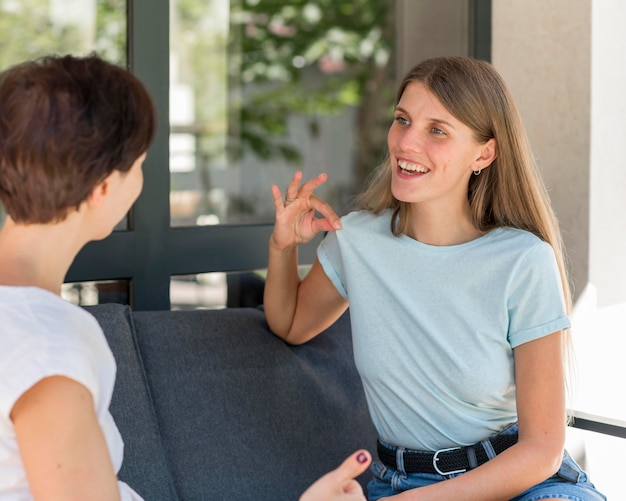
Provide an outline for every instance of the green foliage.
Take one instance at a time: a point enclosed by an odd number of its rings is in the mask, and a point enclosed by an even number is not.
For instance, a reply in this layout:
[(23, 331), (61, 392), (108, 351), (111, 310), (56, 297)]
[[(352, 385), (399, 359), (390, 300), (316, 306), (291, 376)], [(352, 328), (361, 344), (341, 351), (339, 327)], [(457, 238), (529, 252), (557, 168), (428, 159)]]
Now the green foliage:
[[(289, 117), (296, 115), (306, 116), (312, 132), (319, 130), (318, 117), (340, 113), (348, 106), (360, 107), (375, 75), (385, 67), (390, 57), (392, 34), (385, 28), (394, 4), (393, 0), (238, 0), (230, 0), (230, 29), (215, 29), (215, 20), (207, 16), (209, 4), (216, 8), (221, 0), (176, 0), (177, 36), (171, 39), (172, 47), (180, 47), (182, 74), (189, 76), (196, 101), (196, 119), (203, 127), (201, 156), (208, 158), (219, 153), (220, 143), (209, 139), (228, 133), (235, 156), (249, 150), (265, 159), (280, 157), (294, 163), (301, 158), (297, 149), (287, 139)], [(126, 0), (98, 0), (95, 31), (87, 41), (81, 25), (53, 22), (50, 13), (50, 0), (2, 0), (0, 7), (0, 68), (47, 54), (80, 54), (96, 51), (105, 58), (120, 65), (126, 65)], [(230, 93), (228, 102), (216, 102), (214, 89), (221, 83)], [(223, 48), (230, 48), (225, 58)]]
[[(249, 148), (264, 159), (282, 153), (291, 162), (299, 158), (298, 151), (286, 144), (287, 123), (290, 115), (299, 114), (308, 115), (313, 122), (316, 116), (340, 113), (347, 106), (358, 106), (375, 71), (387, 65), (392, 48), (384, 32), (384, 26), (394, 2), (387, 0), (292, 0), (287, 4), (281, 0), (240, 0), (231, 6), (231, 47), (235, 50), (239, 47), (241, 56), (231, 68), (231, 87), (244, 89), (237, 133), (241, 135), (241, 149)], [(312, 123), (311, 129), (316, 131), (316, 124)]]
[(327, 62), (337, 64), (340, 81), (345, 81), (356, 78), (361, 83), (368, 78), (367, 62), (374, 59), (385, 65), (390, 48), (388, 42), (381, 37), (381, 25), (394, 2), (387, 0), (294, 0), (287, 3), (274, 0), (246, 0), (232, 7), (232, 21), (235, 34), (238, 27), (242, 32), (240, 38), (243, 57), (241, 71), (245, 82), (254, 82), (283, 80), (292, 82), (302, 80), (302, 69)]
[(2, 11), (0, 17), (0, 67), (5, 68), (27, 59), (31, 59), (51, 53), (67, 53), (79, 43), (80, 35), (77, 30), (67, 27), (55, 27), (50, 19), (47, 0), (24, 0), (18, 3), (9, 2), (15, 7)]
[(10, 0), (0, 4), (0, 68), (5, 68), (23, 61), (51, 54), (83, 54), (96, 50), (102, 57), (119, 64), (126, 64), (126, 0), (98, 0), (95, 33), (95, 40), (86, 40), (83, 29), (75, 24), (55, 23), (50, 16), (50, 0)]
[(97, 4), (96, 31), (94, 49), (101, 57), (121, 66), (127, 66), (127, 37), (126, 0), (98, 0)]
[[(248, 150), (263, 159), (280, 158), (296, 164), (300, 159), (298, 148), (288, 142), (289, 118), (298, 115), (307, 117), (312, 132), (319, 130), (318, 117), (341, 113), (348, 106), (360, 106), (374, 73), (387, 65), (392, 49), (389, 42), (394, 34), (385, 31), (385, 23), (392, 13), (393, 0), (240, 0), (231, 0), (229, 13), (218, 14), (220, 3), (195, 0), (177, 0), (174, 19), (175, 27), (170, 43), (178, 57), (177, 77), (194, 90), (196, 121), (204, 126), (206, 136), (229, 134), (229, 152), (235, 159)], [(208, 158), (219, 154), (220, 144), (204, 139), (200, 143), (203, 149), (201, 156)], [(215, 100), (216, 89), (223, 89), (228, 95), (227, 103)], [(217, 18), (229, 16), (231, 26), (220, 28)]]

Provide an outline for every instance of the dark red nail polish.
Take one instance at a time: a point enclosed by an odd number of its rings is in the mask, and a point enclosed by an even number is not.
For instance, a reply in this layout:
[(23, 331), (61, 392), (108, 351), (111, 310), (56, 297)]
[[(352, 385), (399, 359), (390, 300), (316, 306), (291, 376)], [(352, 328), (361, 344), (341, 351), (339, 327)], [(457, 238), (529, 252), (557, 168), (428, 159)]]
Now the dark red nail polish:
[(356, 458), (358, 462), (362, 464), (366, 462), (367, 461), (367, 457), (366, 454), (362, 453), (360, 453)]

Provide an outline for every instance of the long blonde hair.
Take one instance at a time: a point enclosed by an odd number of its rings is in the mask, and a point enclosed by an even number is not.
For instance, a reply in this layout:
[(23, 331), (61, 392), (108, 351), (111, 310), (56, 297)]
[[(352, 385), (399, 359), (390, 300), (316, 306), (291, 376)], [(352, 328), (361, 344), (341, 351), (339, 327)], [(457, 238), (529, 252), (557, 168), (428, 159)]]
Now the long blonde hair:
[[(469, 58), (457, 57), (443, 57), (425, 60), (409, 71), (397, 89), (396, 106), (408, 84), (412, 82), (422, 82), (450, 113), (473, 131), (478, 142), (483, 144), (493, 137), (496, 141), (497, 156), (493, 163), (478, 176), (471, 176), (468, 187), (468, 198), (475, 227), (483, 231), (506, 226), (529, 231), (553, 247), (560, 273), (567, 314), (571, 314), (572, 301), (565, 260), (565, 253), (561, 232), (546, 189), (537, 167), (519, 112), (503, 79), (489, 63)], [(391, 231), (396, 235), (408, 232), (410, 220), (410, 204), (396, 200), (391, 193), (391, 166), (388, 156), (386, 161), (373, 172), (366, 188), (356, 199), (356, 208), (377, 213), (392, 208)], [(565, 329), (563, 341), (563, 356), (566, 381), (566, 399), (571, 404), (573, 395), (574, 363), (570, 329)], [(568, 405), (567, 422), (574, 418)]]
[[(480, 176), (471, 176), (468, 188), (468, 197), (475, 228), (484, 231), (505, 226), (527, 230), (553, 246), (560, 272), (567, 311), (571, 312), (571, 294), (567, 277), (562, 236), (544, 184), (538, 171), (518, 110), (504, 81), (489, 63), (469, 58), (457, 57), (442, 57), (425, 60), (409, 71), (398, 88), (395, 103), (397, 105), (407, 85), (412, 82), (422, 82), (452, 115), (471, 129), (480, 144), (496, 138), (497, 157), (489, 168), (485, 169)], [(393, 209), (392, 232), (397, 235), (407, 232), (410, 218), (409, 204), (395, 199), (391, 192), (391, 167), (388, 159), (372, 173), (365, 190), (356, 199), (357, 208), (378, 213), (386, 209)]]

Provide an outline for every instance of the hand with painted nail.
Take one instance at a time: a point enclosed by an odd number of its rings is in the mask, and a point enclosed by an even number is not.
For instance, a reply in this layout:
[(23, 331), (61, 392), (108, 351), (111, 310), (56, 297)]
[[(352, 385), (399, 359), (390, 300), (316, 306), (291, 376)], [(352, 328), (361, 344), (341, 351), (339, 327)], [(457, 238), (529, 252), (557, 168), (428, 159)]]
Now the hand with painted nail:
[(355, 479), (367, 469), (371, 462), (371, 456), (366, 450), (359, 450), (346, 459), (338, 468), (326, 474), (309, 487), (300, 497), (300, 501), (365, 501), (366, 499), (360, 484)]
[[(272, 186), (276, 218), (274, 229), (271, 238), (272, 243), (279, 249), (286, 249), (309, 241), (321, 232), (337, 230), (341, 228), (341, 223), (338, 216), (328, 204), (312, 193), (328, 179), (325, 173), (318, 176), (301, 184), (302, 178), (302, 172), (296, 172), (289, 185), (283, 198), (280, 190), (276, 185)], [(316, 211), (321, 217), (315, 216)]]

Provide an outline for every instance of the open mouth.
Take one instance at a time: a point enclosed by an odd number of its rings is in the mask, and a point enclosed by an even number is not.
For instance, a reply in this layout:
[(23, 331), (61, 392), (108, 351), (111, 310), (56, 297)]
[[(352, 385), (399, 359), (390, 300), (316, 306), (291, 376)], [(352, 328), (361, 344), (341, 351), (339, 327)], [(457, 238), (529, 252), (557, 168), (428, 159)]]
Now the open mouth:
[(431, 170), (421, 165), (413, 164), (403, 160), (398, 160), (398, 166), (402, 174), (409, 176), (415, 176), (428, 173)]

